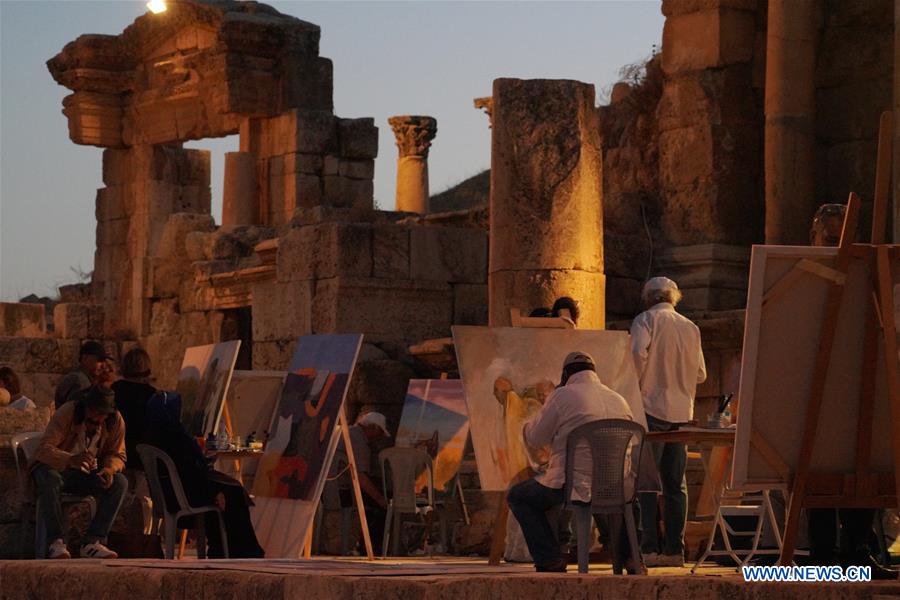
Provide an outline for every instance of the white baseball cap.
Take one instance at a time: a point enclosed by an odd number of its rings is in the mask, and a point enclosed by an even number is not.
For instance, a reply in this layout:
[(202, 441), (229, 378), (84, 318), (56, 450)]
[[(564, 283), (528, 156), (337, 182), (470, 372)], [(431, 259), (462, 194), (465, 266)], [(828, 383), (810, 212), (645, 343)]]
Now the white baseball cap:
[(655, 277), (650, 279), (644, 284), (643, 291), (645, 293), (652, 291), (676, 291), (679, 289), (675, 281), (665, 277)]
[(360, 416), (357, 420), (357, 425), (373, 425), (379, 427), (386, 437), (391, 437), (386, 427), (386, 419), (384, 415), (378, 412), (369, 412)]

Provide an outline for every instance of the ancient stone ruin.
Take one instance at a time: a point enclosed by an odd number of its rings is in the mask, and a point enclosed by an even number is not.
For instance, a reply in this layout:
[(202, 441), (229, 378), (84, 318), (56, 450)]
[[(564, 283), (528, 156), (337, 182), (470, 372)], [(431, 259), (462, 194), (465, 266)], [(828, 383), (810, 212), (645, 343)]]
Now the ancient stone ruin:
[[(64, 287), (50, 314), (41, 304), (0, 303), (0, 363), (9, 363), (23, 375), (25, 393), (47, 407), (59, 377), (75, 364), (81, 340), (101, 338), (115, 357), (139, 343), (151, 353), (158, 386), (173, 388), (185, 347), (241, 338), (239, 369), (286, 369), (297, 335), (356, 331), (366, 338), (350, 393), (351, 419), (365, 404), (379, 407), (396, 429), (408, 379), (456, 369), (447, 339), (452, 324), (508, 325), (510, 308), (526, 311), (568, 294), (582, 303), (582, 328), (623, 327), (639, 309), (639, 290), (646, 277), (662, 273), (676, 280), (685, 292), (684, 308), (701, 326), (710, 378), (698, 391), (699, 404), (737, 390), (750, 244), (763, 242), (804, 243), (810, 215), (819, 202), (843, 202), (851, 189), (871, 201), (878, 114), (893, 105), (894, 5), (888, 0), (824, 1), (821, 11), (809, 15), (793, 0), (662, 0), (666, 20), (661, 49), (612, 88), (609, 104), (597, 107), (594, 86), (574, 81), (496, 79), (491, 97), (474, 99), (492, 127), (491, 171), (430, 197), (427, 161), (438, 123), (429, 116), (396, 116), (387, 123), (397, 136), (397, 211), (374, 210), (372, 177), (379, 144), (372, 118), (342, 118), (333, 114), (331, 61), (319, 55), (320, 28), (256, 2), (181, 0), (160, 15), (144, 14), (118, 35), (82, 35), (47, 62), (52, 78), (73, 92), (62, 102), (72, 142), (103, 147), (103, 186), (96, 195), (96, 254), (90, 285)], [(210, 207), (210, 152), (182, 148), (186, 141), (239, 134), (241, 150), (226, 155), (222, 224), (213, 223)], [(473, 523), (457, 547), (481, 551), (490, 524), (472, 493)], [(19, 528), (5, 503), (0, 511), (0, 540)], [(5, 489), (12, 463), (0, 464)]]

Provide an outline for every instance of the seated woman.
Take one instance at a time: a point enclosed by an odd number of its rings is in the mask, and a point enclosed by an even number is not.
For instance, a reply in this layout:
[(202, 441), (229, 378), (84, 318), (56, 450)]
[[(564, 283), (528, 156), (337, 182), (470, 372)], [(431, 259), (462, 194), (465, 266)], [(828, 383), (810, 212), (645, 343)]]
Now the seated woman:
[[(251, 499), (239, 482), (228, 476), (212, 469), (195, 439), (188, 433), (179, 420), (178, 411), (160, 409), (151, 402), (146, 413), (147, 421), (142, 441), (159, 449), (169, 455), (174, 463), (188, 500), (193, 506), (216, 504), (223, 512), (230, 558), (262, 558), (265, 554), (257, 539), (250, 519), (249, 508), (252, 504)], [(224, 552), (217, 518), (211, 513), (207, 513), (205, 529), (208, 543), (208, 557), (213, 558), (224, 558)], [(171, 489), (164, 489), (167, 503), (173, 506), (177, 504)]]
[[(9, 396), (9, 402), (6, 403), (0, 402), (0, 404), (7, 405), (11, 408), (23, 410), (36, 408), (35, 403), (21, 392), (19, 377), (10, 366), (0, 367), (0, 388), (6, 391)], [(0, 395), (3, 395), (1, 391)]]

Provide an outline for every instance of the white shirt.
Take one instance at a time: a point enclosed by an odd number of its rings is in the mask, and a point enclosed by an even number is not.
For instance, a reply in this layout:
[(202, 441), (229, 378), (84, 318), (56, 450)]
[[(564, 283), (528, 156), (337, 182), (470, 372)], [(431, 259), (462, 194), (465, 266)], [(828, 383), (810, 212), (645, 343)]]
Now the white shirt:
[[(601, 383), (596, 373), (592, 371), (581, 371), (570, 377), (566, 385), (555, 390), (548, 398), (540, 411), (524, 428), (524, 437), (527, 444), (533, 448), (539, 448), (551, 444), (549, 464), (545, 472), (536, 476), (536, 480), (544, 486), (555, 489), (563, 488), (565, 482), (566, 448), (568, 436), (575, 429), (583, 424), (602, 419), (632, 419), (632, 412), (622, 396)], [(592, 464), (589, 447), (579, 446), (573, 470), (574, 478), (572, 500), (586, 501), (590, 499), (590, 483), (592, 475)]]
[(706, 369), (702, 352), (699, 328), (690, 320), (676, 312), (672, 304), (664, 302), (655, 305), (636, 317), (631, 327), (632, 351), (639, 380), (643, 402), (646, 414), (670, 423), (684, 423), (692, 420), (696, 385), (706, 380)]

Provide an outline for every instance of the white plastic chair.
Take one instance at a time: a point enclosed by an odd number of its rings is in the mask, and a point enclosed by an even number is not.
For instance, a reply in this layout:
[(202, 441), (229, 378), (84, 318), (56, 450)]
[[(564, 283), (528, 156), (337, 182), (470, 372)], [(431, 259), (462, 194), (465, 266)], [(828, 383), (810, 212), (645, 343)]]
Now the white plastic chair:
[[(393, 447), (384, 450), (379, 454), (385, 498), (388, 500), (382, 548), (382, 557), (386, 557), (390, 542), (393, 537), (393, 554), (397, 555), (399, 548), (400, 520), (401, 514), (415, 514), (422, 517), (423, 523), (427, 523), (424, 516), (433, 510), (440, 520), (441, 543), (446, 550), (447, 545), (445, 517), (437, 510), (438, 506), (434, 497), (433, 461), (427, 452), (419, 448)], [(427, 496), (423, 499), (417, 495), (415, 489), (416, 478), (423, 470), (427, 472)], [(388, 468), (390, 472), (390, 488), (389, 485)]]
[[(35, 558), (40, 559), (46, 558), (48, 541), (46, 539), (46, 525), (38, 512), (36, 499), (29, 495), (29, 474), (27, 465), (33, 458), (41, 442), (43, 431), (17, 433), (11, 437), (11, 448), (14, 456), (20, 502), (20, 512), (21, 534), (20, 558), (24, 558), (27, 538), (26, 533), (30, 514), (34, 514), (35, 524)], [(91, 496), (82, 496), (71, 494), (62, 494), (60, 501), (63, 507), (74, 504), (87, 503), (89, 507), (91, 518), (96, 515), (96, 500)], [(25, 465), (21, 464), (19, 452), (20, 448), (25, 459)], [(61, 514), (66, 515), (64, 509)]]
[[(222, 513), (216, 505), (191, 506), (186, 496), (177, 470), (172, 460), (165, 452), (146, 444), (139, 444), (136, 448), (141, 458), (149, 484), (154, 510), (159, 510), (162, 514), (165, 544), (164, 548), (165, 558), (173, 559), (175, 555), (175, 546), (178, 520), (183, 517), (196, 516), (197, 544), (197, 556), (202, 559), (206, 557), (205, 525), (203, 515), (212, 512), (217, 514), (225, 559), (229, 557), (227, 534)], [(161, 480), (161, 475), (165, 476), (170, 482), (178, 507), (176, 512), (167, 503)], [(161, 464), (163, 473), (159, 471)]]
[[(637, 566), (641, 563), (633, 506), (637, 499), (641, 452), (645, 431), (641, 425), (627, 419), (602, 419), (579, 426), (570, 433), (567, 440), (565, 500), (574, 517), (577, 540), (578, 566), (579, 573), (587, 573), (589, 569), (589, 555), (592, 515), (623, 515), (633, 563)], [(592, 460), (591, 503), (572, 503), (571, 498), (576, 448), (585, 444), (589, 447)], [(613, 538), (613, 545), (620, 540)]]

